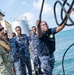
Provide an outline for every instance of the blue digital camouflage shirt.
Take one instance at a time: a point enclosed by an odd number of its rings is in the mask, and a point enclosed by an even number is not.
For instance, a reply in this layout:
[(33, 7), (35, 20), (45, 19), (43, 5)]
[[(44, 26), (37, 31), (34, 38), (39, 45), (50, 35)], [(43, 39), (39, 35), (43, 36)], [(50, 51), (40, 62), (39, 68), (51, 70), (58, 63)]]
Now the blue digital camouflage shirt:
[(10, 53), (11, 57), (14, 62), (18, 60), (19, 58), (19, 47), (17, 41), (16, 42), (15, 38), (11, 38), (10, 40), (9, 38), (10, 48), (11, 48)]
[(30, 45), (32, 49), (32, 53), (35, 55), (37, 55), (37, 51), (39, 44), (39, 40), (36, 33), (32, 34), (31, 33), (30, 40)]
[(17, 42), (18, 42), (19, 46), (20, 55), (25, 55), (25, 57), (29, 57), (30, 56), (29, 47), (29, 42), (28, 38), (26, 34), (22, 34), (22, 37), (20, 38), (17, 36), (15, 37)]

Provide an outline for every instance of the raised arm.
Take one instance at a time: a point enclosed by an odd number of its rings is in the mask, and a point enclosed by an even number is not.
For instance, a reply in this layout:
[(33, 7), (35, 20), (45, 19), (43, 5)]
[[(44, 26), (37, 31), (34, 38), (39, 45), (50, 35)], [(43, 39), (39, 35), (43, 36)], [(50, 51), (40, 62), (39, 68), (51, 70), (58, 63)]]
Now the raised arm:
[(39, 24), (39, 20), (36, 21), (37, 30), (37, 34), (40, 39), (42, 36), (41, 26)]
[[(66, 21), (67, 23), (68, 18), (66, 18), (62, 25), (61, 25), (56, 28), (56, 32), (58, 32), (62, 30), (65, 26)], [(72, 11), (72, 10), (67, 14), (70, 16)]]

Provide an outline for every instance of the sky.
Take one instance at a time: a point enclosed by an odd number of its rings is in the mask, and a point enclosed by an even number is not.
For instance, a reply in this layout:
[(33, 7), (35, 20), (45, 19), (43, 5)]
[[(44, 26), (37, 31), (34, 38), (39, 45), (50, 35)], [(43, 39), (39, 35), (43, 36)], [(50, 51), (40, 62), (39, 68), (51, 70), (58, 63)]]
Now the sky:
[[(1, 0), (0, 3), (0, 10), (3, 12), (5, 12), (5, 15), (4, 20), (6, 20), (12, 24), (12, 22), (14, 22), (17, 18), (21, 17), (25, 17), (26, 15), (30, 29), (32, 26), (35, 26), (35, 23), (38, 18), (39, 20), (39, 15), (41, 6), (42, 0)], [(42, 15), (42, 20), (47, 22), (50, 28), (57, 27), (57, 25), (54, 18), (54, 14), (53, 9), (54, 11), (53, 7), (54, 9), (54, 3), (58, 0), (45, 0), (45, 2)], [(60, 15), (61, 11), (61, 6), (58, 4), (56, 8), (56, 12), (58, 19), (59, 23), (61, 23)], [(69, 26), (65, 26), (64, 30), (73, 29), (74, 27), (74, 26), (68, 27)], [(74, 12), (72, 12), (71, 17), (73, 20), (74, 18)], [(70, 2), (71, 1), (73, 0), (68, 0), (69, 4)], [(67, 5), (65, 8), (68, 9)], [(63, 1), (61, 0), (60, 0), (61, 2)], [(70, 23), (72, 22), (67, 22)]]

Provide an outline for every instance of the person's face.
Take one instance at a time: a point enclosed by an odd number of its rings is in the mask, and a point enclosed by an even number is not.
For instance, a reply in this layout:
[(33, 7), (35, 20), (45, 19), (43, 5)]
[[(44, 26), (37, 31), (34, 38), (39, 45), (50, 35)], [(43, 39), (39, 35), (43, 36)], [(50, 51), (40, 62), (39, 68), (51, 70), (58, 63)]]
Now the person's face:
[(14, 35), (14, 34), (11, 35), (13, 39)]
[(4, 28), (0, 30), (0, 36), (3, 37), (4, 35)]
[(8, 39), (8, 34), (6, 32), (4, 35), (5, 40), (6, 39)]
[(20, 36), (21, 32), (21, 28), (16, 28), (17, 35), (18, 33)]
[(16, 35), (12, 33), (12, 37), (13, 39)]
[(41, 26), (40, 24), (41, 28), (41, 30), (45, 32), (48, 31), (48, 26), (46, 22), (41, 22)]
[(36, 28), (34, 26), (32, 29), (33, 34), (34, 33), (36, 33)]

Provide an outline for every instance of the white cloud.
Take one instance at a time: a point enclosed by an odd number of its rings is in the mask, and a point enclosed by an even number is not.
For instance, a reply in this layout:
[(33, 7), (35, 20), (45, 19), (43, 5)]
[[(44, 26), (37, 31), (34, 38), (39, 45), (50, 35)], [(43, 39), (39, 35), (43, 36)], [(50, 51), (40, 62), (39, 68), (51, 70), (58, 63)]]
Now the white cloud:
[(35, 19), (34, 18), (34, 14), (32, 13), (26, 12), (28, 13), (24, 13), (21, 17), (26, 17), (30, 28), (34, 25)]
[(30, 20), (34, 18), (34, 15), (32, 13), (26, 12), (28, 13), (25, 13), (22, 15), (27, 17), (27, 20)]
[[(52, 14), (53, 10), (51, 6), (49, 4), (45, 3), (44, 6), (43, 10), (43, 14)], [(42, 0), (37, 1), (39, 2), (35, 2), (34, 0), (33, 5), (33, 6), (36, 10), (40, 10), (42, 2)]]

